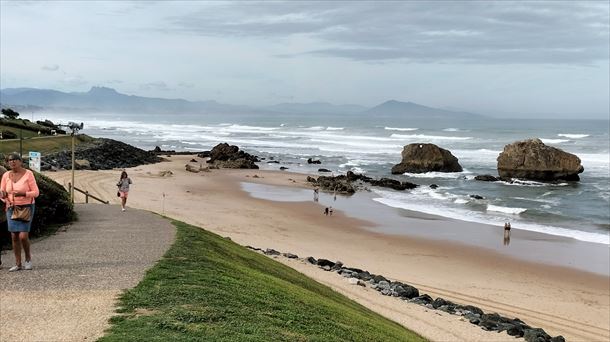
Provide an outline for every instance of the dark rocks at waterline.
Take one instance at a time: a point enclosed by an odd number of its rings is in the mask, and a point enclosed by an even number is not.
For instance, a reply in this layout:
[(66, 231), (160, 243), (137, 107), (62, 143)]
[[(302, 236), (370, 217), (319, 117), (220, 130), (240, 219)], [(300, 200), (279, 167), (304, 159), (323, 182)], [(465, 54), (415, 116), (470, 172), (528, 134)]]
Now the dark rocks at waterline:
[(310, 164), (321, 164), (321, 161), (319, 160), (315, 160), (311, 158), (308, 158), (307, 163)]
[(421, 305), (425, 305), (430, 304), (434, 301), (433, 300), (428, 294), (424, 294), (410, 299), (409, 302)]
[(485, 198), (482, 196), (474, 194), (470, 194), (472, 195), (469, 195), (469, 197), (475, 199), (479, 200), (483, 200)]
[(433, 144), (425, 144), (414, 143), (405, 146), (402, 152), (402, 161), (391, 169), (392, 174), (402, 174), (407, 172), (412, 173), (422, 173), (435, 171), (438, 172), (461, 172), (463, 170), (456, 157), (452, 155), (450, 151), (439, 147)]
[(356, 190), (363, 188), (362, 184), (358, 184), (358, 182), (368, 183), (375, 186), (390, 188), (396, 190), (401, 190), (412, 189), (418, 186), (416, 184), (408, 182), (400, 182), (400, 181), (388, 178), (383, 178), (376, 180), (366, 176), (354, 174), (354, 173), (350, 171), (345, 175), (341, 175), (333, 177), (323, 176), (316, 178), (309, 176), (307, 177), (307, 181), (320, 188), (327, 191), (334, 191), (346, 194), (352, 194), (356, 192)]
[[(80, 160), (80, 166), (76, 165), (77, 169), (104, 170), (108, 170), (118, 168), (128, 168), (146, 164), (150, 164), (160, 162), (161, 158), (151, 152), (143, 150), (119, 141), (103, 138), (99, 138), (89, 142), (82, 143), (76, 146), (75, 153), (75, 159)], [(42, 157), (41, 169), (44, 171), (54, 169), (71, 169), (71, 151), (66, 150), (60, 152), (44, 155)]]
[(281, 162), (274, 160), (270, 160), (266, 162), (269, 164), (278, 164)]
[(413, 183), (407, 182), (400, 182), (400, 181), (388, 178), (382, 178), (378, 180), (373, 180), (369, 181), (370, 184), (374, 186), (384, 187), (389, 188), (396, 190), (400, 190), (413, 189), (417, 187), (417, 185)]
[(294, 254), (290, 253), (283, 253), (282, 256), (283, 256), (290, 259), (298, 259), (298, 256)]
[(438, 187), (438, 185), (436, 184), (431, 184), (429, 187), (432, 189), (437, 189)]
[(485, 181), (494, 182), (500, 180), (496, 177), (491, 175), (478, 175), (473, 179), (480, 181)]
[(352, 194), (356, 192), (356, 189), (347, 178), (345, 175), (341, 175), (335, 177), (321, 176), (316, 178), (309, 176), (307, 177), (307, 181), (311, 183), (315, 186), (317, 186), (323, 190), (330, 191), (335, 191), (339, 193), (348, 194)]
[(225, 143), (222, 143), (215, 146), (210, 152), (210, 159), (206, 162), (215, 167), (221, 168), (244, 169), (256, 169), (260, 168), (254, 163), (260, 161), (257, 157), (249, 154), (239, 149), (239, 147)]
[(314, 258), (310, 256), (305, 259), (305, 260), (311, 264), (315, 265), (317, 264), (317, 260)]
[(318, 171), (319, 172), (329, 173), (332, 172), (331, 170), (323, 168), (319, 168)]
[(584, 171), (581, 161), (576, 155), (569, 153), (557, 148), (545, 145), (540, 139), (528, 139), (530, 140), (519, 141), (506, 145), (500, 154), (497, 159), (497, 169), (500, 177), (514, 178), (543, 181), (553, 181), (557, 180), (578, 181), (580, 173)]
[(286, 170), (290, 168), (282, 166), (278, 169), (282, 170)]
[[(199, 157), (202, 153), (206, 153), (205, 152), (185, 151), (166, 150), (162, 150), (159, 146), (155, 146), (155, 148), (149, 152), (159, 155), (164, 155), (168, 156), (177, 155), (196, 155)], [(204, 158), (206, 157), (201, 157)]]

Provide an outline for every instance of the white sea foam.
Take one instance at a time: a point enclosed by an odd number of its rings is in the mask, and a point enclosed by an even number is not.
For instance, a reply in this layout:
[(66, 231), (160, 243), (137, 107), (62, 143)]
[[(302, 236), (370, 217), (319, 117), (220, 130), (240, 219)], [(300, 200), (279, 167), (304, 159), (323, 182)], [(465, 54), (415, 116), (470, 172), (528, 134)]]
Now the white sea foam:
[(462, 178), (471, 173), (472, 172), (466, 171), (462, 171), (464, 172), (437, 172), (415, 173), (404, 173), (403, 175), (414, 178), (436, 178), (451, 179), (455, 179)]
[(330, 126), (325, 129), (328, 131), (337, 131), (344, 130), (344, 127), (332, 127)]
[(556, 134), (561, 137), (565, 137), (571, 139), (579, 139), (591, 136), (588, 134)]
[(465, 204), (469, 202), (468, 200), (460, 198), (458, 198), (454, 200), (454, 203), (459, 204)]
[[(503, 222), (506, 218), (482, 214), (463, 208), (455, 208), (437, 205), (431, 205), (417, 201), (409, 202), (396, 198), (391, 198), (390, 192), (380, 191), (374, 191), (378, 193), (383, 193), (383, 197), (375, 198), (373, 200), (388, 206), (430, 214), (464, 221), (495, 225), (499, 222)], [(514, 220), (512, 225), (514, 229), (519, 229), (537, 232), (552, 235), (567, 237), (582, 241), (610, 245), (610, 237), (608, 234), (588, 232), (563, 228), (554, 226), (549, 226), (523, 222)]]
[(306, 130), (315, 131), (320, 131), (325, 129), (325, 127), (321, 126), (311, 126), (313, 127), (309, 127), (305, 128)]
[(540, 139), (543, 143), (548, 144), (559, 144), (571, 141), (568, 139), (552, 139), (542, 138)]
[(450, 132), (456, 132), (461, 130), (457, 128), (446, 128), (444, 129), (443, 130), (443, 131)]
[(417, 128), (408, 128), (390, 127), (384, 127), (385, 130), (403, 131), (415, 131), (419, 129)]
[(516, 215), (520, 214), (526, 211), (528, 209), (526, 208), (516, 208), (499, 206), (488, 204), (487, 207), (487, 211), (492, 211), (499, 212)]
[(453, 141), (468, 140), (473, 138), (471, 137), (467, 137), (445, 136), (436, 136), (432, 135), (414, 134), (409, 135), (399, 134), (392, 134), (391, 137), (393, 138), (411, 140), (422, 140), (426, 141), (435, 140), (455, 140)]

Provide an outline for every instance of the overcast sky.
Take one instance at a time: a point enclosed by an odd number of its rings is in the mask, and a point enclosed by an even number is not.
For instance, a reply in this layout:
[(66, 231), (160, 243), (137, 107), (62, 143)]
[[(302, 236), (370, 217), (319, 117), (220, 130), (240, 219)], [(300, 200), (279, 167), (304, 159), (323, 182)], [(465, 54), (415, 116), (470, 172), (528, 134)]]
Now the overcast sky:
[(51, 88), (66, 91), (86, 91), (94, 85), (109, 86), (127, 94), (195, 100), (214, 100), (234, 104), (264, 105), (285, 102), (305, 102), (322, 101), (338, 104), (349, 103), (371, 106), (389, 99), (415, 102), (429, 106), (467, 110), (484, 114), (505, 113), (515, 115), (534, 113), (540, 117), (609, 117), (610, 10), (608, 1), (583, 2), (551, 1), (529, 2), (414, 2), (234, 2), (80, 2), (76, 1), (58, 2), (12, 2), (1, 0), (0, 6), (0, 79), (2, 88), (19, 87)]

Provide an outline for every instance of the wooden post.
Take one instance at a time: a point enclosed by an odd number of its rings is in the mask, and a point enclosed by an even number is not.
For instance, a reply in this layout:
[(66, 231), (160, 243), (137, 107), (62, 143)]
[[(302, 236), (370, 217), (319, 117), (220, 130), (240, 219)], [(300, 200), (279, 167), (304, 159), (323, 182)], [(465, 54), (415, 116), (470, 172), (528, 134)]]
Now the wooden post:
[[(75, 184), (75, 134), (73, 130), (72, 135), (72, 184), (76, 185)], [(72, 187), (70, 193), (71, 197), (71, 201), (74, 205), (74, 190)]]
[(85, 191), (85, 197), (86, 195), (85, 199), (85, 203), (88, 204), (89, 192), (87, 191)]

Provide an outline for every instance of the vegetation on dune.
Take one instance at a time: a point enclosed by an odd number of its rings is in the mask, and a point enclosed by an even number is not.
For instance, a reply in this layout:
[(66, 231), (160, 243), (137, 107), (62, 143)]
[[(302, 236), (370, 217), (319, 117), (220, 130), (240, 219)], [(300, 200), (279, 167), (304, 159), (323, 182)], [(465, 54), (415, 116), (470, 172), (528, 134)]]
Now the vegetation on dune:
[(121, 296), (119, 314), (111, 319), (112, 327), (100, 341), (243, 341), (424, 341), (420, 336), (352, 301), (329, 288), (314, 281), (284, 265), (204, 230), (179, 222), (173, 222), (177, 228), (177, 240), (157, 265), (148, 271), (145, 277), (138, 285)]

